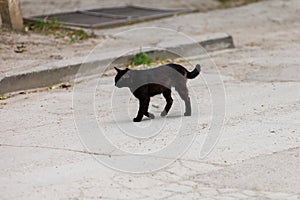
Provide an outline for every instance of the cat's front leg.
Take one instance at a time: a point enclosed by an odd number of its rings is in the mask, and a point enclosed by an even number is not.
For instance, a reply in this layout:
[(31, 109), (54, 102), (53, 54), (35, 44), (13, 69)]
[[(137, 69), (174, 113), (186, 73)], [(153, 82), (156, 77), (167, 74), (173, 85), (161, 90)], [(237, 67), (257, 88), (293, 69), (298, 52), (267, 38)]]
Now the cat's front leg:
[(142, 118), (138, 116), (132, 120), (134, 121), (132, 122), (141, 122)]
[(142, 120), (143, 116), (143, 112), (141, 111), (141, 107), (140, 107), (137, 115), (133, 120), (133, 122), (140, 122)]
[[(150, 101), (150, 98), (140, 98), (139, 101), (139, 110), (137, 115), (136, 118), (133, 119), (134, 122), (140, 122), (142, 120), (143, 116), (148, 114), (149, 117), (150, 115), (150, 113), (148, 113), (148, 109)], [(154, 115), (153, 116), (154, 118)]]
[(165, 97), (167, 103), (164, 109), (161, 114), (162, 117), (166, 116), (168, 113), (173, 103), (173, 100), (171, 95), (171, 91), (172, 90), (168, 89), (163, 92), (163, 96)]

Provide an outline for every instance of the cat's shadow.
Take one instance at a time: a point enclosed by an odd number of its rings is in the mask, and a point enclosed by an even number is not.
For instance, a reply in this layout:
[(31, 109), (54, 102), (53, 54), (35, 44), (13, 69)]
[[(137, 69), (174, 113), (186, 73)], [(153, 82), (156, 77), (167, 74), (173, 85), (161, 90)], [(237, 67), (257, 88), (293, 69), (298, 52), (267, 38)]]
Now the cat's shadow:
[[(154, 120), (163, 120), (167, 119), (166, 120), (169, 118), (170, 119), (175, 119), (185, 117), (187, 117), (182, 114), (171, 114), (164, 117), (160, 116), (160, 114), (156, 114), (158, 115), (155, 115), (155, 119), (150, 119), (146, 117), (145, 116), (141, 122), (137, 122), (140, 123), (142, 123), (144, 121), (149, 122), (147, 121)], [(133, 122), (131, 118), (127, 118), (129, 119), (119, 120), (116, 122), (117, 121), (113, 121), (107, 122), (111, 124), (120, 123), (136, 123), (134, 122)]]

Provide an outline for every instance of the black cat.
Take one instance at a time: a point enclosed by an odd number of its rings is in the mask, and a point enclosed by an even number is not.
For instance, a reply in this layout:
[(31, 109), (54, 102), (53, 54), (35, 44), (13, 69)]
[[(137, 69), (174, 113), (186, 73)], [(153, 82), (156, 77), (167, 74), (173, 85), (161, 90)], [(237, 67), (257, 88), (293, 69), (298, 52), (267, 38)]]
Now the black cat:
[(117, 72), (115, 79), (115, 86), (119, 88), (128, 87), (131, 91), (135, 97), (139, 99), (139, 110), (137, 116), (132, 120), (135, 122), (140, 122), (144, 115), (152, 119), (155, 118), (153, 114), (148, 112), (148, 109), (150, 101), (150, 97), (157, 95), (162, 93), (167, 103), (161, 115), (162, 116), (166, 116), (172, 106), (173, 100), (171, 96), (171, 87), (175, 87), (175, 90), (179, 93), (180, 97), (184, 100), (185, 104), (185, 116), (191, 116), (191, 110), (190, 99), (188, 93), (188, 89), (186, 85), (187, 79), (192, 79), (198, 76), (201, 69), (199, 64), (197, 64), (195, 69), (191, 72), (190, 72), (182, 66), (177, 64), (166, 64), (153, 69), (145, 70), (131, 70), (127, 68), (123, 70), (116, 68)]

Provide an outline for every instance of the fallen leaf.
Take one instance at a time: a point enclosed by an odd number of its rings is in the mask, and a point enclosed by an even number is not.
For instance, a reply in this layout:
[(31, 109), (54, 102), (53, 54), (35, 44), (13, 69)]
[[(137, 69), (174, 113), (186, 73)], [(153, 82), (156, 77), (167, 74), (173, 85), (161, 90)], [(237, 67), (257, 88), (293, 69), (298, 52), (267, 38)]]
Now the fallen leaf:
[(153, 104), (152, 103), (152, 107), (157, 108), (159, 108), (159, 105)]
[(21, 45), (17, 45), (15, 49), (14, 50), (15, 53), (22, 53), (27, 50), (26, 49), (26, 48), (23, 43)]

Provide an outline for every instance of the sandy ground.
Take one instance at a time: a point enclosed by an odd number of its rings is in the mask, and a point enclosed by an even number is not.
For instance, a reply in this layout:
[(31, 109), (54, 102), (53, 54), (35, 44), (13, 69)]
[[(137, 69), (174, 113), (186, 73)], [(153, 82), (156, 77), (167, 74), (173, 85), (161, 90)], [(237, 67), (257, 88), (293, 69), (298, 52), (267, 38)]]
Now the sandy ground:
[[(203, 74), (195, 80), (189, 81), (189, 87), (193, 94), (194, 105), (199, 105), (199, 113), (195, 112), (189, 120), (194, 121), (200, 113), (199, 124), (185, 128), (187, 134), (197, 134), (194, 143), (182, 157), (168, 167), (156, 172), (136, 175), (119, 172), (106, 167), (93, 158), (84, 148), (80, 141), (78, 132), (74, 122), (72, 98), (72, 90), (53, 90), (41, 93), (21, 95), (5, 100), (0, 109), (1, 113), (0, 117), (2, 133), (0, 137), (1, 148), (0, 193), (1, 199), (299, 199), (300, 183), (299, 159), (300, 147), (300, 119), (299, 65), (300, 61), (299, 18), (300, 4), (298, 0), (273, 0), (234, 9), (213, 11), (205, 14), (194, 14), (142, 24), (133, 25), (137, 27), (155, 25), (172, 27), (191, 35), (212, 32), (228, 32), (234, 36), (237, 49), (209, 53), (210, 59), (202, 56), (189, 59), (193, 63), (200, 63), (203, 67)], [(174, 92), (174, 105), (166, 122), (166, 126), (175, 128), (166, 129), (158, 136), (140, 143), (121, 134), (117, 129), (111, 109), (113, 90), (119, 99), (127, 98), (129, 94), (126, 90), (114, 90), (113, 77), (101, 78), (101, 86), (95, 92), (95, 112), (101, 125), (114, 145), (129, 152), (142, 152), (155, 151), (167, 146), (175, 135), (177, 125), (182, 122), (180, 101)], [(199, 159), (199, 150), (212, 123), (211, 118), (212, 103), (210, 93), (205, 82), (219, 77), (223, 78), (226, 95), (226, 114), (222, 135), (212, 152), (204, 159)], [(122, 117), (118, 123), (130, 127), (134, 126), (130, 119), (136, 112), (136, 100), (129, 98), (129, 103), (120, 101), (114, 114)], [(158, 116), (163, 104), (161, 97), (155, 97), (149, 109), (157, 116), (153, 125), (164, 120)], [(92, 79), (78, 85), (88, 91), (97, 80)], [(113, 34), (127, 29), (128, 27), (105, 30), (105, 35)], [(213, 62), (218, 68), (220, 75), (214, 71)], [(129, 112), (129, 116), (124, 116), (124, 112)], [(149, 119), (143, 125), (151, 123)], [(123, 110), (121, 105), (127, 105)], [(112, 152), (112, 158), (116, 158)]]

